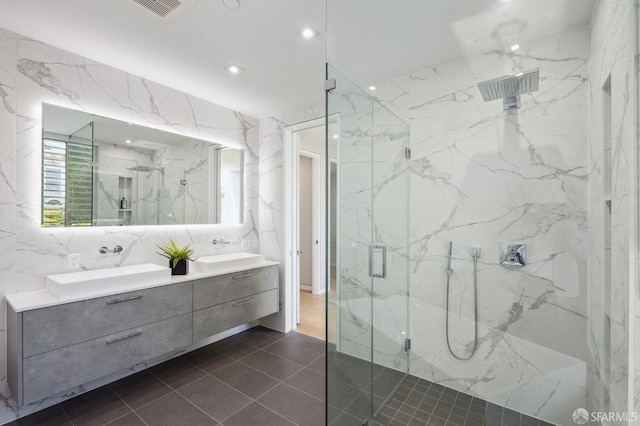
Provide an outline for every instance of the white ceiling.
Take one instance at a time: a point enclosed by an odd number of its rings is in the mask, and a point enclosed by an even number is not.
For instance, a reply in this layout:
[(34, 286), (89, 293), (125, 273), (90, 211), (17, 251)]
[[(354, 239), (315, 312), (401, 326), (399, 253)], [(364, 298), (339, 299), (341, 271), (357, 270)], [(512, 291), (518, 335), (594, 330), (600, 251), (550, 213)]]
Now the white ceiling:
[(399, 77), (416, 71), (447, 63), (457, 59), (496, 50), (506, 51), (513, 45), (562, 31), (567, 28), (588, 23), (596, 0), (332, 0), (327, 11), (328, 61), (340, 71), (362, 87)]
[[(291, 109), (305, 102), (322, 100), (325, 71), (325, 37), (306, 41), (296, 34), (308, 25), (325, 34), (325, 6), (323, 0), (240, 0), (241, 6), (235, 10), (225, 7), (222, 0), (197, 0), (194, 6), (170, 22), (165, 22), (128, 0), (0, 0), (0, 27), (16, 32), (210, 101), (259, 118)], [(233, 62), (246, 70), (238, 75), (231, 75), (224, 69)]]
[[(329, 33), (329, 61), (363, 87), (469, 55), (503, 48), (514, 39), (518, 42), (557, 32), (568, 27), (588, 22), (594, 0), (329, 0), (329, 30), (325, 24), (325, 0), (241, 0), (238, 9), (227, 9), (221, 0), (196, 0), (195, 5), (170, 22), (164, 22), (127, 0), (0, 0), (0, 27), (10, 30), (259, 118), (284, 112), (304, 104), (322, 100), (325, 56), (325, 32)], [(296, 34), (306, 26), (320, 30), (321, 36), (312, 40), (304, 40)], [(231, 75), (224, 68), (233, 62), (246, 70), (238, 75)]]
[[(159, 130), (93, 114), (52, 105), (43, 104), (43, 131), (59, 135), (69, 136), (73, 135), (79, 138), (90, 138), (89, 134), (81, 131), (90, 123), (94, 124), (91, 138), (93, 141), (124, 146), (137, 149), (142, 148), (152, 151), (165, 148), (169, 145), (174, 145), (187, 140), (197, 141), (197, 139), (185, 137), (184, 135)], [(133, 144), (127, 144), (125, 140), (131, 140)], [(211, 144), (218, 145), (211, 142), (206, 142)]]

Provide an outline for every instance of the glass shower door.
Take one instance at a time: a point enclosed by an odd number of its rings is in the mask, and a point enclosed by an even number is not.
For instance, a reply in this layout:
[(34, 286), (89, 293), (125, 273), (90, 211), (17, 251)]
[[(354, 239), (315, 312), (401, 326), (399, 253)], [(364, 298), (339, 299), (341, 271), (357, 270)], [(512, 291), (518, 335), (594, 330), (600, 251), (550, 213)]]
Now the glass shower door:
[(379, 263), (374, 257), (371, 264), (374, 270), (372, 286), (372, 321), (373, 327), (372, 340), (374, 372), (373, 381), (373, 411), (375, 415), (381, 410), (384, 404), (409, 371), (408, 310), (408, 202), (409, 126), (374, 99), (372, 103), (373, 129), (372, 146), (373, 164), (372, 177), (373, 181), (372, 192), (373, 233), (372, 238), (373, 253), (380, 252), (383, 270), (374, 271)]
[(335, 241), (330, 242), (329, 247), (335, 247), (335, 256), (331, 252), (328, 257), (335, 259), (327, 300), (327, 424), (360, 425), (373, 418), (408, 372), (408, 353), (405, 349), (408, 325), (407, 211), (408, 161), (405, 157), (405, 149), (408, 143), (408, 127), (365, 92), (329, 65), (328, 80), (335, 79), (336, 87), (327, 94), (327, 137), (329, 166), (333, 159), (337, 165), (337, 172), (329, 175), (336, 181), (330, 183), (328, 199), (335, 200), (335, 206), (330, 206), (330, 222), (335, 224)]

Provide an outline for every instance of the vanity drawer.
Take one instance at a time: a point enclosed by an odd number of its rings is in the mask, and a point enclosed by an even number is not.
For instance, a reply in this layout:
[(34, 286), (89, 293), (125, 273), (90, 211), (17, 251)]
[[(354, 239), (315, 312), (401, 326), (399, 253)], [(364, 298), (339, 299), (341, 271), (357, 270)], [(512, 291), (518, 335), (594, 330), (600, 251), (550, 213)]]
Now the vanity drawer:
[(198, 280), (193, 282), (194, 305), (193, 309), (197, 310), (205, 308), (276, 288), (278, 287), (278, 266), (274, 265), (266, 267), (259, 268)]
[(277, 288), (260, 293), (238, 299), (219, 305), (196, 311), (193, 313), (194, 331), (194, 342), (245, 323), (250, 322), (274, 313), (278, 311), (279, 302)]
[(190, 281), (182, 284), (160, 286), (149, 289), (76, 302), (24, 312), (22, 322), (24, 336), (23, 343), (23, 357), (27, 357), (61, 348), (124, 330), (191, 312), (192, 308), (192, 290)]
[(71, 388), (127, 368), (136, 364), (184, 347), (192, 343), (192, 314), (186, 314), (95, 339), (24, 359), (23, 370), (23, 394), (25, 404)]

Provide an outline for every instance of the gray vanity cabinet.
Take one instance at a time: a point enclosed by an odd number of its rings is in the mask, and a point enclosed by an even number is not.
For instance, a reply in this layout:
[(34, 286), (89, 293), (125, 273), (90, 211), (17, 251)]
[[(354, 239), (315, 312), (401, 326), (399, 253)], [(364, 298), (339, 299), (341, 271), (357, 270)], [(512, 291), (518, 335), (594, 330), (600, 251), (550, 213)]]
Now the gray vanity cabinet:
[(23, 362), (23, 402), (31, 402), (100, 378), (134, 365), (174, 351), (192, 343), (192, 318), (190, 313), (119, 332), (77, 344), (25, 358)]
[(9, 303), (7, 309), (8, 382), (16, 401), (21, 406), (122, 371), (137, 364), (186, 348), (198, 341), (239, 325), (253, 321), (278, 311), (278, 264), (266, 266), (229, 274), (203, 278), (192, 281), (162, 285), (147, 289), (66, 303), (52, 303), (43, 307), (25, 308), (17, 313)]
[(8, 336), (10, 366), (9, 383), (19, 404), (28, 403), (91, 381), (112, 373), (183, 347), (192, 343), (192, 282), (182, 283), (53, 306), (16, 313), (9, 306), (8, 321), (12, 330)]
[(250, 322), (277, 312), (279, 307), (278, 284), (278, 266), (274, 265), (255, 269), (198, 280), (193, 282), (194, 300), (193, 327), (195, 340), (199, 340), (223, 331), (246, 322)]
[(183, 283), (76, 302), (25, 312), (22, 319), (24, 334), (27, 338), (23, 342), (23, 356), (27, 357), (40, 353), (65, 347), (97, 337), (107, 335), (116, 331), (125, 330), (191, 312), (192, 308), (192, 299), (191, 282)]

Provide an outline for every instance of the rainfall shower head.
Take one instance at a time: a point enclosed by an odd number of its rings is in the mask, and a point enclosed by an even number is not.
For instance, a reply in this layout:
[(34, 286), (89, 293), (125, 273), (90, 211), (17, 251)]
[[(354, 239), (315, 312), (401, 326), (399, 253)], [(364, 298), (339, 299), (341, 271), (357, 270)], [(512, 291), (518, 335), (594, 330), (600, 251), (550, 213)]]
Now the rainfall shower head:
[(520, 94), (537, 91), (539, 87), (539, 69), (535, 68), (518, 74), (508, 75), (491, 80), (478, 83), (478, 87), (485, 102), (503, 98), (503, 106), (505, 110), (512, 108), (520, 107)]

